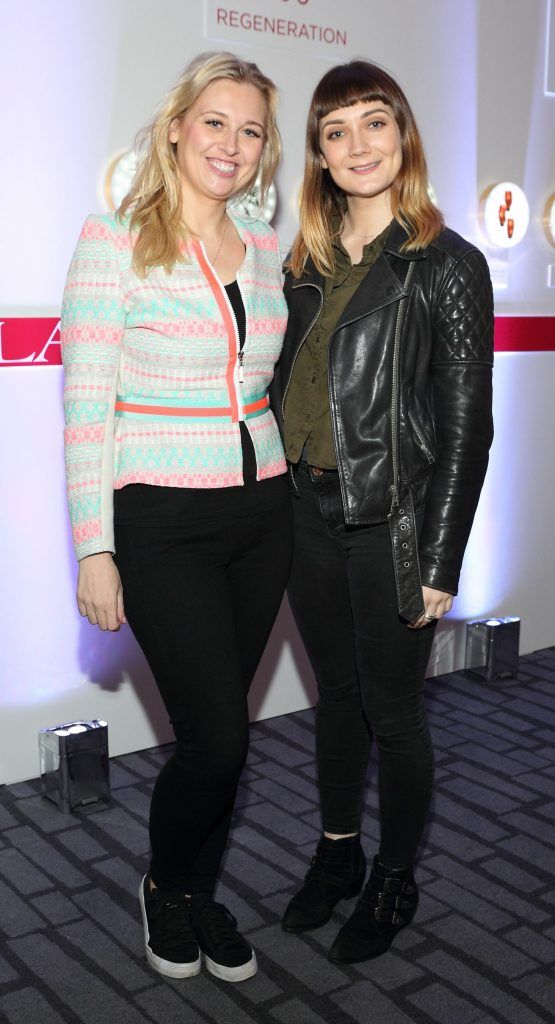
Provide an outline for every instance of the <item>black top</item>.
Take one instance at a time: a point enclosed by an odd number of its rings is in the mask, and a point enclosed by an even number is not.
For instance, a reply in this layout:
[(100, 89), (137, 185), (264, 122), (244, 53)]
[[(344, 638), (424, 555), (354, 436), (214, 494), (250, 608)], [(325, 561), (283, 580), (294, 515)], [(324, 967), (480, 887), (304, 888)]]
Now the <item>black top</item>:
[[(232, 307), (238, 330), (240, 346), (239, 350), (243, 351), (246, 335), (246, 314), (238, 282), (236, 280), (225, 286), (225, 289)], [(256, 459), (253, 444), (247, 427), (243, 420), (239, 424), (241, 436), (243, 459), (243, 472), (244, 478), (256, 478)]]
[(233, 310), (238, 329), (240, 345), (240, 351), (242, 351), (245, 342), (246, 332), (246, 318), (245, 309), (238, 283), (236, 280), (225, 286), (224, 286)]

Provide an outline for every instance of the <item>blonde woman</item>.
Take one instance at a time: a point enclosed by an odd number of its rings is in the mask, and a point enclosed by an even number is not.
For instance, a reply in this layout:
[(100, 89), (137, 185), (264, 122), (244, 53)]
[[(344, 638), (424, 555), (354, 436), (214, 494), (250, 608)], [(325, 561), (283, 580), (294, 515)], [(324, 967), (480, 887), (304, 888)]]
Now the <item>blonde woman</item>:
[(444, 226), (441, 214), (430, 200), (422, 143), (409, 103), (397, 83), (379, 67), (360, 60), (330, 69), (317, 86), (309, 110), (299, 232), (290, 257), (285, 289), (290, 314), (280, 369), (285, 444), (294, 489), (295, 551), (288, 594), (318, 682), (317, 753), (324, 830), (304, 884), (287, 907), (282, 927), (300, 933), (326, 923), (338, 901), (361, 892), (367, 866), (360, 839), (363, 788), (373, 736), (379, 760), (380, 841), (368, 880), (355, 909), (333, 944), (329, 958), (342, 964), (380, 956), (415, 913), (419, 894), (412, 869), (427, 816), (432, 787), (433, 757), (423, 698), (424, 676), (437, 620), (452, 607), (463, 556), (486, 469), (491, 436), (492, 293), (486, 261), (474, 246)]
[(103, 630), (115, 630), (128, 621), (149, 663), (176, 733), (176, 750), (162, 770), (154, 788), (150, 813), (151, 863), (140, 889), (147, 959), (155, 970), (176, 979), (198, 974), (203, 960), (209, 973), (233, 983), (256, 973), (256, 956), (230, 912), (213, 897), (248, 741), (247, 693), (282, 599), (290, 560), (291, 527), (283, 448), (267, 398), (287, 319), (276, 235), (266, 223), (233, 213), (227, 202), (249, 191), (260, 171), (262, 192), (269, 188), (279, 157), (275, 86), (255, 66), (226, 53), (202, 55), (192, 62), (164, 102), (150, 130), (147, 149), (130, 192), (117, 214), (87, 218), (68, 275), (62, 316), (68, 493), (79, 572), (77, 599), (80, 613)]

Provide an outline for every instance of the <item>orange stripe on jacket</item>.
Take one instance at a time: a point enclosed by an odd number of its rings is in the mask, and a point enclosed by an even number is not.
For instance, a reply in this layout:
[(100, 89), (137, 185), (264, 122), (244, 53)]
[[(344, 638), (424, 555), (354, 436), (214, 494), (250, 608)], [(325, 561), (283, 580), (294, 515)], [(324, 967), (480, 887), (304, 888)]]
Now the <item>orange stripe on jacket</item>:
[(237, 358), (237, 339), (235, 325), (228, 306), (213, 270), (205, 257), (202, 247), (198, 241), (194, 241), (192, 244), (202, 270), (208, 281), (223, 318), (228, 336), (228, 346), (229, 358), (227, 367), (226, 378), (230, 400), (232, 422), (237, 422), (239, 418), (238, 404), (234, 384), (234, 369)]

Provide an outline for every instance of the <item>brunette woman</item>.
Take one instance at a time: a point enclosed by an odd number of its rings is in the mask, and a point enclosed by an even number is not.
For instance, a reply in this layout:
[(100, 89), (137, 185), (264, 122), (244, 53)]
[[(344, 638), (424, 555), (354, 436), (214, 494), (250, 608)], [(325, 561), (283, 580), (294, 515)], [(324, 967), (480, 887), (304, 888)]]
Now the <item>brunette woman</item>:
[(486, 469), (491, 438), (492, 294), (486, 261), (476, 247), (448, 228), (431, 200), (421, 139), (409, 104), (398, 84), (381, 68), (360, 60), (329, 70), (316, 87), (309, 111), (299, 231), (289, 258), (285, 289), (290, 315), (279, 372), (285, 443), (294, 493), (295, 553), (288, 595), (318, 682), (317, 757), (324, 830), (304, 884), (286, 909), (283, 929), (298, 933), (325, 924), (338, 900), (360, 893), (367, 867), (360, 839), (362, 799), (372, 737), (378, 752), (381, 837), (367, 883), (354, 911), (333, 943), (329, 958), (342, 964), (370, 959), (383, 953), (416, 912), (418, 891), (412, 869), (427, 816), (432, 788), (433, 756), (423, 697), (424, 676), (437, 620), (450, 610)]
[(230, 912), (213, 898), (248, 740), (247, 692), (280, 605), (290, 562), (291, 524), (283, 449), (267, 393), (281, 346), (286, 317), (277, 240), (270, 226), (227, 209), (228, 202), (248, 192), (260, 171), (263, 194), (271, 182), (279, 156), (275, 87), (256, 66), (225, 53), (202, 55), (190, 65), (162, 105), (150, 131), (147, 149), (131, 190), (116, 216), (92, 216), (86, 221), (68, 276), (63, 313), (68, 494), (79, 570), (77, 597), (80, 613), (102, 629), (115, 630), (127, 619), (145, 654), (173, 724), (177, 746), (155, 784), (150, 812), (151, 865), (139, 889), (147, 958), (154, 970), (178, 979), (196, 975), (203, 960), (209, 973), (234, 983), (256, 973), (256, 957)]

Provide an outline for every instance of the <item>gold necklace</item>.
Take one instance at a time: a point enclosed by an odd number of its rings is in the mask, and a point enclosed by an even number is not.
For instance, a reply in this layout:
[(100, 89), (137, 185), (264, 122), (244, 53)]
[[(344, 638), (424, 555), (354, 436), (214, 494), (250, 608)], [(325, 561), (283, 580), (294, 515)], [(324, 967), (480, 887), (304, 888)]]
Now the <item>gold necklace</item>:
[(224, 219), (224, 226), (219, 245), (216, 254), (214, 258), (211, 262), (212, 266), (215, 266), (217, 260), (220, 254), (225, 236), (227, 231), (228, 219), (227, 214)]

